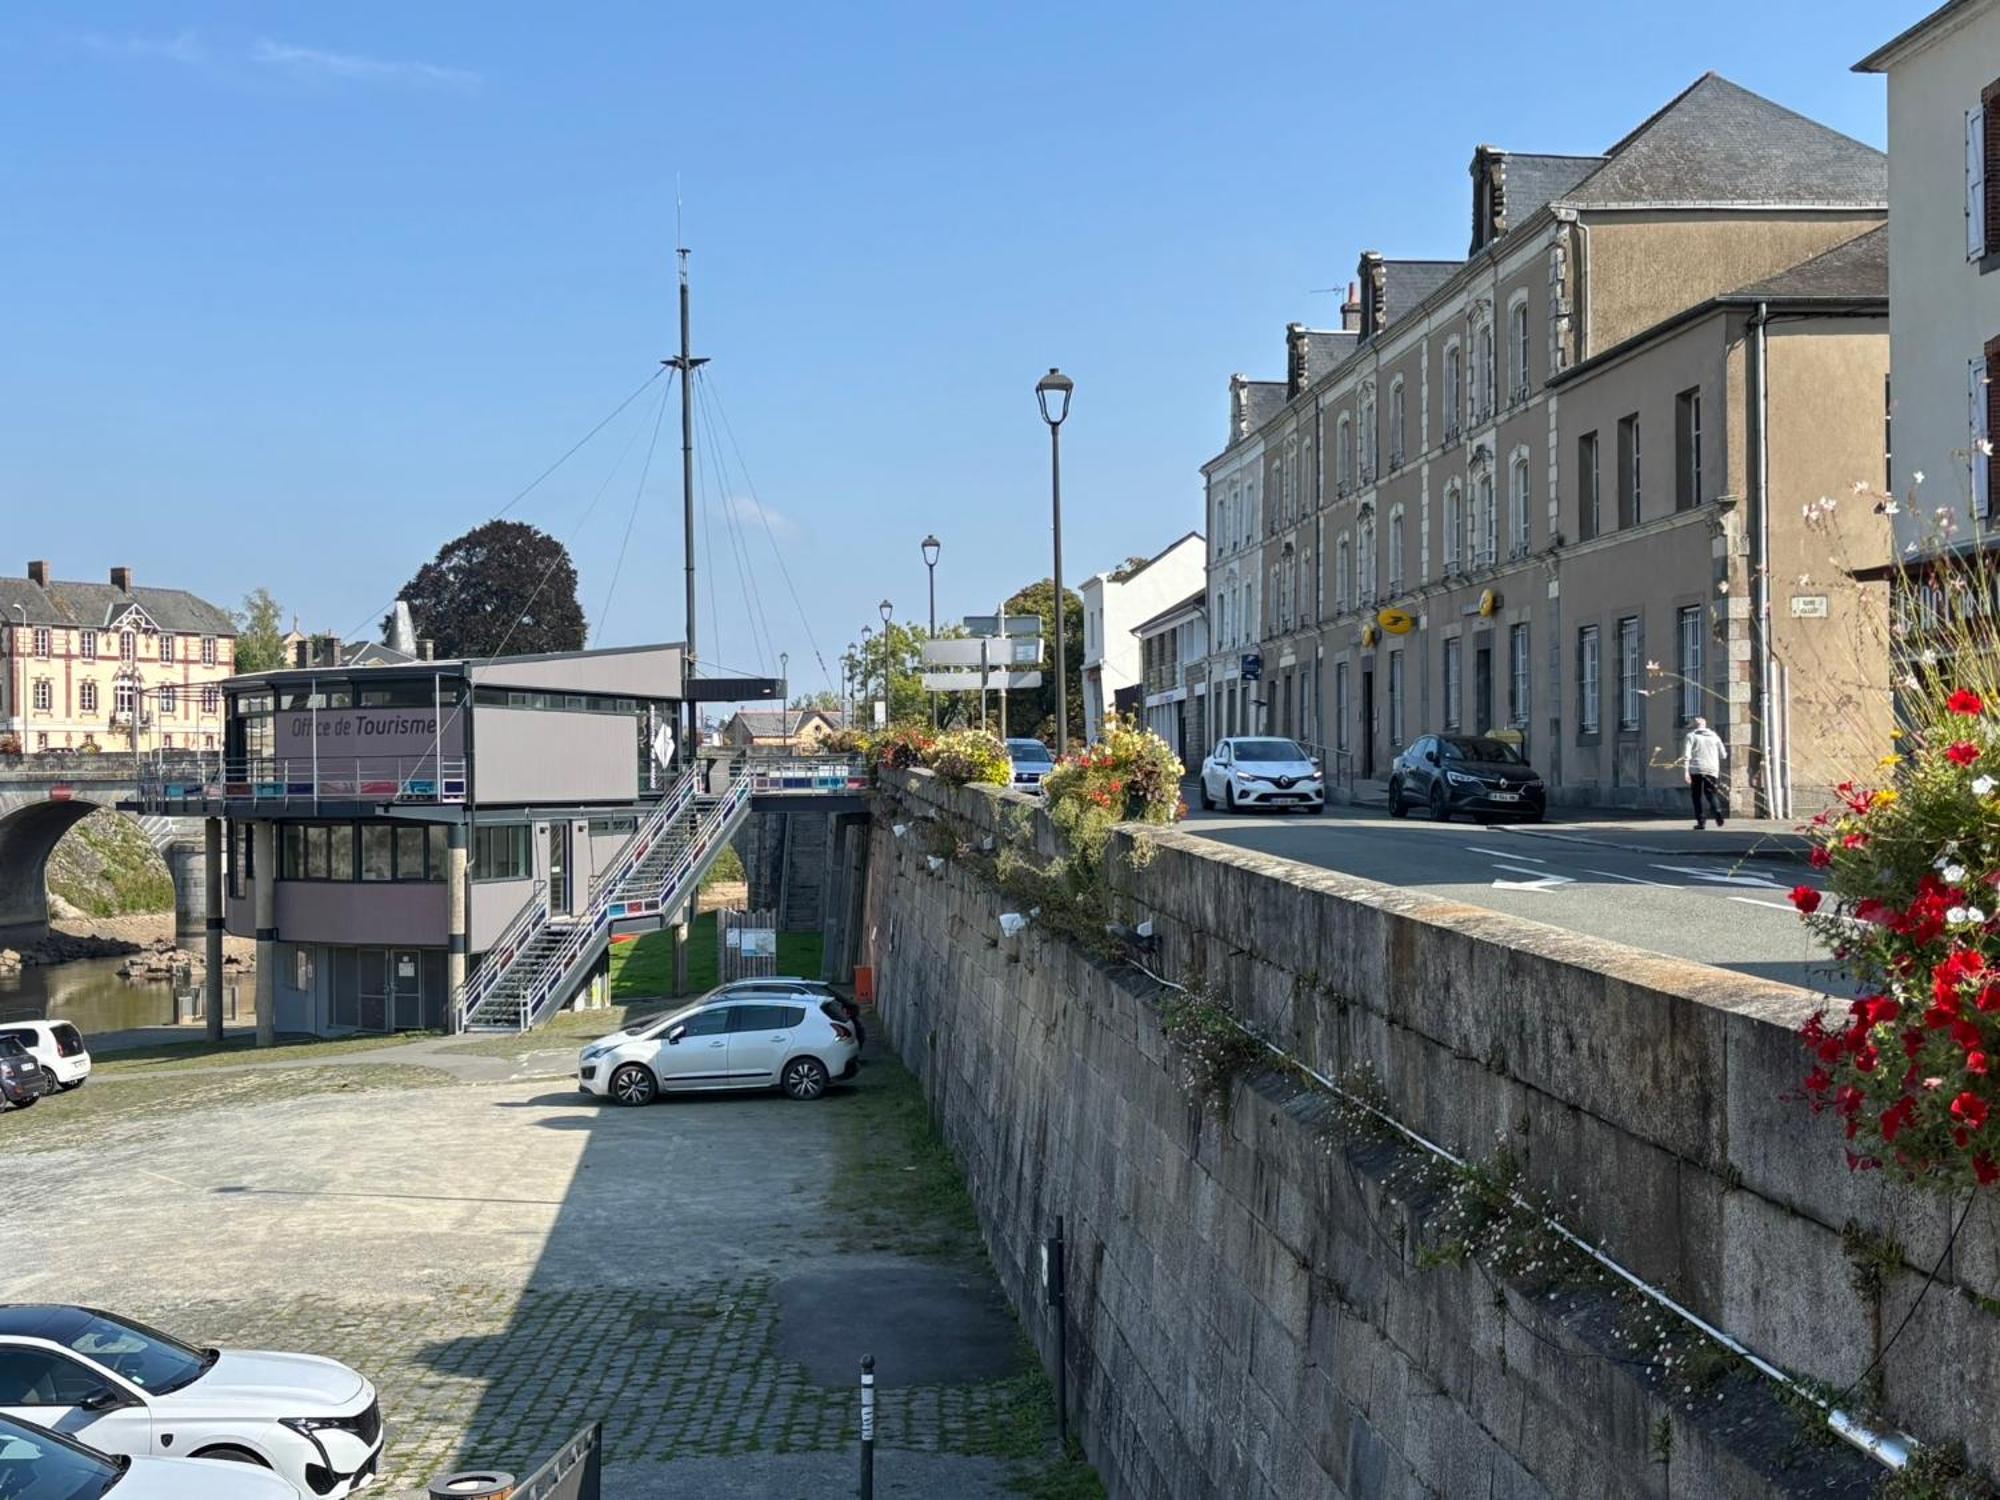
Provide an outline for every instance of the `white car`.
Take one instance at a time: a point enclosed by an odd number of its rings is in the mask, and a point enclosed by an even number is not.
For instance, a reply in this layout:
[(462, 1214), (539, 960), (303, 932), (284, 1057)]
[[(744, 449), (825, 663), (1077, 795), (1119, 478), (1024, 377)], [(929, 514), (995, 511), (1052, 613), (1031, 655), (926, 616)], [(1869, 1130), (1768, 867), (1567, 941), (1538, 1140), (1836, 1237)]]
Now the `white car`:
[(767, 1088), (775, 1085), (791, 1098), (808, 1101), (823, 1096), (831, 1080), (851, 1078), (859, 1067), (859, 1042), (837, 999), (800, 992), (782, 994), (718, 991), (683, 1009), (632, 1029), (601, 1038), (580, 1049), (578, 1083), (585, 1092), (627, 1105), (651, 1104), (661, 1093)]
[(28, 1500), (140, 1500), (297, 1500), (293, 1487), (269, 1471), (245, 1466), (227, 1470), (209, 1462), (114, 1456), (48, 1429), (0, 1417), (0, 1497)]
[(1212, 809), (1219, 805), (1231, 811), (1252, 807), (1300, 808), (1311, 811), (1323, 810), (1325, 798), (1322, 769), (1301, 746), (1286, 738), (1247, 736), (1222, 739), (1203, 763), (1200, 774), (1202, 807)]
[(365, 1378), (333, 1360), (308, 1355), (194, 1348), (132, 1320), (84, 1307), (42, 1304), (0, 1304), (0, 1415), (46, 1427), (113, 1455), (229, 1461), (271, 1470), (300, 1496), (339, 1500), (370, 1484), (377, 1470), (383, 1439), (376, 1389)]
[(91, 1057), (76, 1026), (66, 1020), (35, 1020), (0, 1024), (0, 1037), (13, 1036), (22, 1042), (48, 1078), (51, 1092), (73, 1090), (85, 1082), (91, 1073)]

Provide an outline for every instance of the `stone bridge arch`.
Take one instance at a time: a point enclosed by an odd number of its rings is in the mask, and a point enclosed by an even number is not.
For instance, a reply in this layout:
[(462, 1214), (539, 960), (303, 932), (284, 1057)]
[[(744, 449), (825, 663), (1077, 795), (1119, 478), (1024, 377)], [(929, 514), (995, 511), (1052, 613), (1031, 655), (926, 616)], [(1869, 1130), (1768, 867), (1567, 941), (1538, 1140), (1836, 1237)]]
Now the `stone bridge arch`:
[[(82, 796), (23, 791), (0, 793), (0, 938), (36, 938), (47, 934), (48, 920), (47, 863), (62, 837), (96, 810), (116, 807), (115, 796), (99, 800)], [(156, 820), (161, 837), (146, 829), (166, 866), (174, 888), (176, 941), (183, 947), (200, 948), (206, 920), (205, 857), (201, 819)]]

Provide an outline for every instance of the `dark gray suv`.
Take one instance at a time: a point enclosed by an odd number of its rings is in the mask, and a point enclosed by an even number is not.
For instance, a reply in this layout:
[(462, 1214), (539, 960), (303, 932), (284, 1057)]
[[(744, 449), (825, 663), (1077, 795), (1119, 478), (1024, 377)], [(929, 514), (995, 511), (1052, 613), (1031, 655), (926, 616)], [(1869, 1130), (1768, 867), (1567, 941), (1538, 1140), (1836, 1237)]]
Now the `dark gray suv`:
[(9, 1106), (24, 1108), (36, 1102), (49, 1090), (48, 1079), (40, 1065), (17, 1038), (0, 1035), (0, 1107)]

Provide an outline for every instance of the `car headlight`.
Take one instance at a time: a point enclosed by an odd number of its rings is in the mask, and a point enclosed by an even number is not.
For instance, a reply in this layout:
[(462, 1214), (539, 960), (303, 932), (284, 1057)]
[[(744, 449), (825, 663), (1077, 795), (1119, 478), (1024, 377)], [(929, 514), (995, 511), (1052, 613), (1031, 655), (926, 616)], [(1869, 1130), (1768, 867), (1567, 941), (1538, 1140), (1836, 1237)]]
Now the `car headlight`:
[(359, 1435), (362, 1418), (358, 1415), (349, 1417), (295, 1417), (279, 1419), (281, 1425), (303, 1434), (329, 1430), (350, 1432)]
[(1446, 779), (1456, 785), (1471, 787), (1480, 787), (1484, 784), (1479, 777), (1455, 771), (1446, 771)]
[(596, 1061), (612, 1052), (613, 1048), (600, 1046), (585, 1047), (579, 1054), (579, 1061), (586, 1063)]

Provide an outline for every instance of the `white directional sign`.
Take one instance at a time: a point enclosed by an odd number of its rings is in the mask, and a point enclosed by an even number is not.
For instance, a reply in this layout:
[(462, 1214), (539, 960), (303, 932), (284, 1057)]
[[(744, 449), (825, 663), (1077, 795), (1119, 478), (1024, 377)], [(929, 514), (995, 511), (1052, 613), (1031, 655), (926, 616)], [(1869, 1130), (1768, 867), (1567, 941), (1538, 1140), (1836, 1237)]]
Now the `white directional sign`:
[(996, 615), (967, 615), (962, 622), (970, 636), (1035, 636), (1041, 633), (1040, 616), (1021, 615), (1001, 617)]
[(977, 668), (986, 664), (989, 642), (985, 639), (942, 639), (925, 642), (921, 657), (925, 665), (932, 667), (964, 667)]
[[(965, 692), (981, 691), (982, 675), (978, 670), (953, 672), (943, 671), (922, 673), (922, 685), (926, 691)], [(1004, 671), (996, 668), (984, 674), (984, 688), (989, 691), (1022, 691), (1040, 687), (1043, 680), (1041, 671)]]

